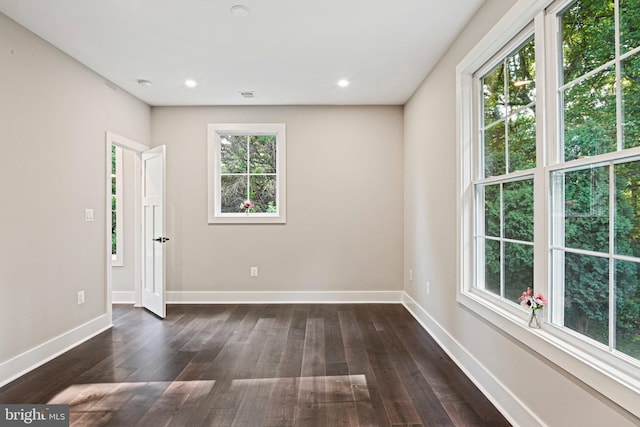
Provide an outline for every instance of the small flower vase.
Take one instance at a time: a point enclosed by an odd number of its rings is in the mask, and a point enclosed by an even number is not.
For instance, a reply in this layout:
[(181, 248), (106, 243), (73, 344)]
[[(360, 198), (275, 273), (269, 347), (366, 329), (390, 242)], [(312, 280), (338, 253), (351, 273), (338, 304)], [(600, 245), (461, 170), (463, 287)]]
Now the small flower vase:
[(536, 311), (537, 310), (532, 310), (528, 325), (531, 328), (539, 329), (541, 328), (541, 324), (537, 316)]

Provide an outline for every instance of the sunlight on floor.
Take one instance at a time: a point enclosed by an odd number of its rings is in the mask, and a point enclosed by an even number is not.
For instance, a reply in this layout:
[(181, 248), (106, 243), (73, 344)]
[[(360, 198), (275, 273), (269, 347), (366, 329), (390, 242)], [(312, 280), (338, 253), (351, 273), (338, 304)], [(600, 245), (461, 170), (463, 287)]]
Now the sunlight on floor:
[(72, 425), (89, 425), (95, 422), (103, 422), (126, 413), (135, 407), (137, 411), (143, 410), (146, 419), (160, 413), (171, 415), (178, 413), (181, 408), (208, 408), (211, 414), (231, 410), (243, 419), (250, 414), (250, 418), (266, 416), (266, 408), (275, 403), (295, 419), (306, 418), (306, 412), (322, 407), (337, 414), (342, 413), (347, 418), (353, 417), (357, 420), (356, 405), (370, 407), (371, 403), (365, 375), (339, 375), (335, 376), (316, 376), (254, 379), (243, 379), (141, 382), (75, 384), (65, 389), (48, 402), (52, 404), (69, 404)]

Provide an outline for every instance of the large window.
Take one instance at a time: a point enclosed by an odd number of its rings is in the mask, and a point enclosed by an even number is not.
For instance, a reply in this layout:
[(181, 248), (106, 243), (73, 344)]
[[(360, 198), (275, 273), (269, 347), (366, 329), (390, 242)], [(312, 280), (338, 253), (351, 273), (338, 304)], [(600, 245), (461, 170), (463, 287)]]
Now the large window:
[[(559, 136), (551, 173), (553, 209), (552, 213), (552, 289), (554, 300), (551, 320), (556, 325), (569, 329), (615, 353), (620, 352), (640, 360), (640, 198), (640, 165), (632, 148), (640, 145), (638, 129), (640, 114), (640, 35), (637, 26), (640, 21), (640, 2), (624, 0), (616, 1), (579, 0), (570, 3), (554, 15), (561, 35), (558, 44), (562, 61), (558, 66)], [(571, 160), (580, 165), (571, 167)]]
[(285, 126), (281, 124), (211, 124), (209, 128), (209, 223), (278, 222), (285, 222)]
[[(638, 417), (637, 394), (640, 390), (640, 25), (640, 0), (520, 0), (458, 66), (459, 176), (459, 301), (512, 336), (613, 399)], [(548, 297), (549, 302), (543, 311), (543, 328), (533, 333), (527, 326), (528, 313), (514, 302), (528, 286)], [(609, 380), (603, 388), (603, 375)]]

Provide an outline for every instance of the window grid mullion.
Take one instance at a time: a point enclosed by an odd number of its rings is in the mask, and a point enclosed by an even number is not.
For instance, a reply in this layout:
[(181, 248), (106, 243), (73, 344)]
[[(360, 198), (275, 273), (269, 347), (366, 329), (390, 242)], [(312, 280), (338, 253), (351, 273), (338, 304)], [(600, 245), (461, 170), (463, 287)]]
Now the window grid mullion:
[(620, 28), (619, 0), (614, 0), (615, 46), (615, 68), (616, 66), (615, 74), (616, 82), (615, 80), (616, 94), (616, 106), (617, 150), (621, 151), (624, 147), (623, 120), (622, 103), (622, 72), (621, 67), (622, 63), (620, 57), (621, 51)]
[(246, 164), (247, 187), (246, 200), (251, 200), (251, 184), (250, 163), (250, 137), (248, 134), (246, 137), (246, 151), (247, 155)]
[(613, 162), (609, 163), (609, 299), (609, 341), (609, 351), (613, 352), (615, 348), (616, 344), (615, 323), (616, 325), (615, 300), (615, 225), (616, 193), (615, 170)]
[(504, 191), (503, 187), (505, 185), (501, 181), (499, 195), (500, 193), (500, 257), (500, 295), (503, 299), (505, 296), (505, 253), (504, 230)]
[(509, 173), (510, 169), (509, 160), (509, 140), (508, 123), (510, 116), (511, 112), (511, 108), (509, 94), (509, 71), (507, 57), (503, 61), (504, 86), (505, 106), (504, 129), (505, 141), (505, 149), (504, 147), (505, 155), (505, 169), (504, 174)]

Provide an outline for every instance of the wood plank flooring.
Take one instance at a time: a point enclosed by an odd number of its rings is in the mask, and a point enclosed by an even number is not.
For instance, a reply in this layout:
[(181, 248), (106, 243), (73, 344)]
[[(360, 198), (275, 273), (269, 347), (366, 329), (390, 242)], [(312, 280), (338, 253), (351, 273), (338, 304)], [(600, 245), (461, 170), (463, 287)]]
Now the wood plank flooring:
[(256, 426), (506, 426), (510, 425), (400, 304), (289, 304), (282, 305), (169, 305), (167, 319), (160, 320), (144, 310), (125, 306), (114, 306), (114, 327), (0, 389), (0, 403), (62, 403), (70, 405), (71, 426)]

